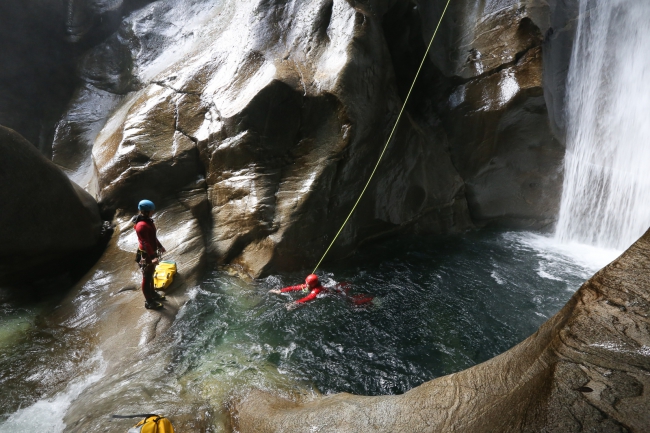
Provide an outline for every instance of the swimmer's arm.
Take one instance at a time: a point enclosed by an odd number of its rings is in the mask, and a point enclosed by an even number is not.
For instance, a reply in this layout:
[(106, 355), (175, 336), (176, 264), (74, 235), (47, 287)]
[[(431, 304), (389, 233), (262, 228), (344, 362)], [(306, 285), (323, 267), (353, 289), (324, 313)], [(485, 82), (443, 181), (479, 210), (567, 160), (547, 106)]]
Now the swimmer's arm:
[(319, 288), (315, 288), (308, 295), (303, 298), (296, 301), (294, 302), (299, 303), (303, 303), (308, 302), (316, 298), (319, 293), (320, 293), (321, 289)]
[(280, 292), (283, 293), (287, 292), (304, 290), (306, 286), (305, 284), (299, 284), (301, 285), (292, 286), (281, 289)]

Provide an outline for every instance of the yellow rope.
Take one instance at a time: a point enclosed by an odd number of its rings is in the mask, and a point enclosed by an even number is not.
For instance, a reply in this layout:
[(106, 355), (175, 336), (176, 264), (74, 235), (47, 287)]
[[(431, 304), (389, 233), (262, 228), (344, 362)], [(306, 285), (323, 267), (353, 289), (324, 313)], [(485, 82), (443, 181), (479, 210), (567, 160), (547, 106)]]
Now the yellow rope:
[(312, 273), (315, 273), (335, 242), (355, 210), (371, 181), (379, 165), (390, 142), (399, 122), (421, 70), (426, 60), (431, 47), (441, 23), (444, 17), (451, 0), (448, 0), (427, 48), (413, 81), (390, 134), (375, 166), (368, 180), (350, 212), (328, 247), (316, 266)]

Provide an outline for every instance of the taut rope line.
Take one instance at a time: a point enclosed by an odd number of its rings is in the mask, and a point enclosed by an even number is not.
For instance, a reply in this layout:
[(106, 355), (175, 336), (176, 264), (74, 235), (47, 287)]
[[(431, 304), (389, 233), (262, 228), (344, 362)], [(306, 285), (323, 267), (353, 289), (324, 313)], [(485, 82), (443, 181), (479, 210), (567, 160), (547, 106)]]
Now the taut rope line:
[(438, 23), (427, 48), (416, 74), (399, 113), (391, 132), (385, 144), (377, 162), (368, 180), (353, 207), (338, 231), (314, 269), (312, 273), (315, 273), (335, 242), (355, 210), (375, 174), (378, 167), (393, 136), (416, 82), (420, 72), (428, 56), (429, 52), (438, 30), (444, 17), (451, 0), (448, 0)]

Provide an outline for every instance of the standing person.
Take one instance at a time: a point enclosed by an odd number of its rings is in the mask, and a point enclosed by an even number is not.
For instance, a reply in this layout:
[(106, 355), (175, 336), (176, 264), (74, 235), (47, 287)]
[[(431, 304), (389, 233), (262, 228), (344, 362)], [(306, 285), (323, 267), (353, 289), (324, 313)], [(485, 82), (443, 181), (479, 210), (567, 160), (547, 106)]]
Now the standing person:
[(158, 255), (158, 251), (165, 252), (165, 249), (158, 240), (156, 234), (156, 228), (151, 217), (155, 209), (154, 203), (148, 200), (143, 200), (138, 203), (139, 215), (133, 218), (134, 226), (138, 239), (139, 244), (136, 259), (142, 271), (143, 276), (142, 283), (142, 291), (145, 298), (145, 308), (150, 309), (159, 309), (163, 307), (159, 300), (164, 300), (164, 295), (159, 295), (154, 289), (154, 274), (156, 266), (159, 262)]

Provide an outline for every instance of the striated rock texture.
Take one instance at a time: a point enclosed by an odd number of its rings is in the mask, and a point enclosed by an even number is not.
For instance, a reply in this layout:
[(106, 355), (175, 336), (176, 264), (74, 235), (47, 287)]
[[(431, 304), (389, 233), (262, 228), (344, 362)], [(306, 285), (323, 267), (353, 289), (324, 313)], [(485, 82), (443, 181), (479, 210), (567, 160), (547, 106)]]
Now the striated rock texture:
[[(201, 188), (210, 204), (198, 218), (208, 251), (222, 263), (236, 264), (254, 277), (274, 270), (310, 267), (316, 262), (360, 192), (385, 141), (401, 103), (382, 25), (386, 2), (308, 1), (206, 2), (208, 1), (158, 1), (126, 16), (117, 32), (83, 56), (80, 75), (82, 83), (57, 129), (53, 161), (69, 170), (70, 176), (95, 194), (105, 210), (132, 209), (143, 196), (159, 202), (188, 189)], [(444, 132), (435, 119), (425, 122), (406, 114), (377, 177), (331, 254), (335, 257), (346, 254), (364, 240), (404, 228), (442, 233), (470, 228), (463, 181), (451, 161)]]
[(647, 396), (650, 382), (650, 230), (620, 257), (595, 275), (581, 287), (563, 309), (540, 328), (535, 334), (502, 355), (467, 370), (430, 381), (402, 395), (371, 397), (337, 394), (302, 403), (282, 399), (254, 390), (234, 407), (233, 421), (237, 431), (246, 432), (419, 432), (644, 432), (650, 424), (650, 400)]
[(28, 274), (30, 281), (51, 273), (57, 273), (58, 266), (68, 270), (74, 261), (94, 248), (100, 241), (102, 222), (97, 204), (89, 194), (68, 179), (64, 173), (21, 136), (11, 129), (0, 126), (0, 146), (2, 153), (0, 160), (0, 201), (2, 208), (0, 215), (0, 242), (3, 246), (0, 256), (0, 282), (15, 281)]

